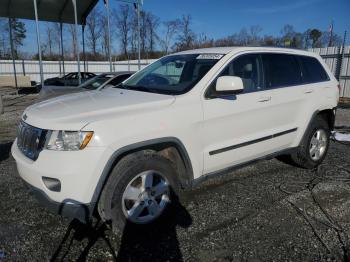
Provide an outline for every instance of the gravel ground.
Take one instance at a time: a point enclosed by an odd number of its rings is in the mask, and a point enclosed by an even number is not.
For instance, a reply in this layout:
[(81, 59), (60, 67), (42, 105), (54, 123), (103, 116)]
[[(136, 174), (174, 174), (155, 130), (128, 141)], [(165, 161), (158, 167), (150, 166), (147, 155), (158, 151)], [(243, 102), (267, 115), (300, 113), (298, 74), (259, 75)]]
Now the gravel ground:
[[(0, 116), (0, 261), (114, 261), (307, 261), (349, 261), (350, 207), (350, 151), (348, 146), (332, 142), (327, 157), (318, 170), (303, 170), (282, 163), (276, 160), (263, 161), (256, 164), (205, 182), (190, 192), (186, 192), (177, 205), (176, 210), (166, 218), (166, 222), (143, 230), (127, 226), (122, 234), (115, 235), (103, 224), (96, 220), (90, 225), (83, 225), (76, 221), (71, 221), (50, 213), (40, 206), (23, 184), (17, 173), (14, 160), (10, 154), (10, 147), (15, 135), (15, 128), (25, 107), (33, 103), (37, 95), (9, 96), (4, 96), (5, 114)], [(338, 109), (336, 126), (350, 125), (350, 109)]]

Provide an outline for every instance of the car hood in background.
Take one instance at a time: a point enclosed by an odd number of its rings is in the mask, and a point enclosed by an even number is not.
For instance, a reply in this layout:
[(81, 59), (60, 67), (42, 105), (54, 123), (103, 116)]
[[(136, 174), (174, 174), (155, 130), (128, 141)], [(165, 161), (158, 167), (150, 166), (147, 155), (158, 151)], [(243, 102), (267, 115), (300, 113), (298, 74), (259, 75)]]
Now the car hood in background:
[(92, 91), (66, 95), (47, 100), (33, 105), (27, 108), (24, 113), (27, 123), (33, 126), (45, 129), (58, 130), (64, 129), (67, 130), (79, 130), (89, 123), (107, 118), (117, 118), (119, 114), (125, 115), (145, 112), (147, 110), (154, 110), (172, 104), (176, 100), (174, 96), (151, 93), (113, 88), (97, 91)]
[(79, 92), (90, 91), (87, 89), (82, 88), (75, 86), (43, 86), (45, 87), (41, 88), (37, 101), (39, 102), (62, 95), (75, 93)]

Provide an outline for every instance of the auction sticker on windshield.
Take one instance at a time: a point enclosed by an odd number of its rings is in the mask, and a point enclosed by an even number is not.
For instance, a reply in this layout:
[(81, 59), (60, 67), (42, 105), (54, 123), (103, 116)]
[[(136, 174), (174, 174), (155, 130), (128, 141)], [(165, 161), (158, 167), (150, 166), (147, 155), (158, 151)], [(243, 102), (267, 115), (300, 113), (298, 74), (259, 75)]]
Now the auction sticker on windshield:
[(201, 54), (195, 59), (208, 59), (217, 60), (221, 59), (224, 55), (222, 54)]

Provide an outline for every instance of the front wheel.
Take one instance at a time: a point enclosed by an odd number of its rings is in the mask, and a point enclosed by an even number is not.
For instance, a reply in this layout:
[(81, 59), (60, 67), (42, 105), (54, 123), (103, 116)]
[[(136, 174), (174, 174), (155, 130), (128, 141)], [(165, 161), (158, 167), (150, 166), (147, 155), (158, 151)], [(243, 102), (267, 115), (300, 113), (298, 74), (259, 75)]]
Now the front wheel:
[(154, 222), (158, 219), (167, 211), (173, 192), (177, 190), (178, 186), (175, 169), (171, 161), (155, 153), (142, 151), (127, 156), (120, 160), (113, 170), (104, 188), (98, 205), (98, 209), (101, 217), (104, 221), (110, 221), (113, 228), (118, 231), (122, 230), (127, 223), (143, 225), (149, 224)]

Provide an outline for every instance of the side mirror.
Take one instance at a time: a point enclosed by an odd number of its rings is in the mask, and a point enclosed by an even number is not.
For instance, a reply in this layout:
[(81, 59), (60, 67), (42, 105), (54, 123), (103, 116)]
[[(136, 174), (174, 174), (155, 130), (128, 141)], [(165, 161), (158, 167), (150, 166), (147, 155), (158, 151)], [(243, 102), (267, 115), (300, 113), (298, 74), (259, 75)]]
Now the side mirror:
[(232, 76), (222, 76), (217, 79), (216, 86), (216, 90), (218, 93), (227, 94), (236, 94), (242, 92), (244, 87), (242, 79), (240, 77)]

